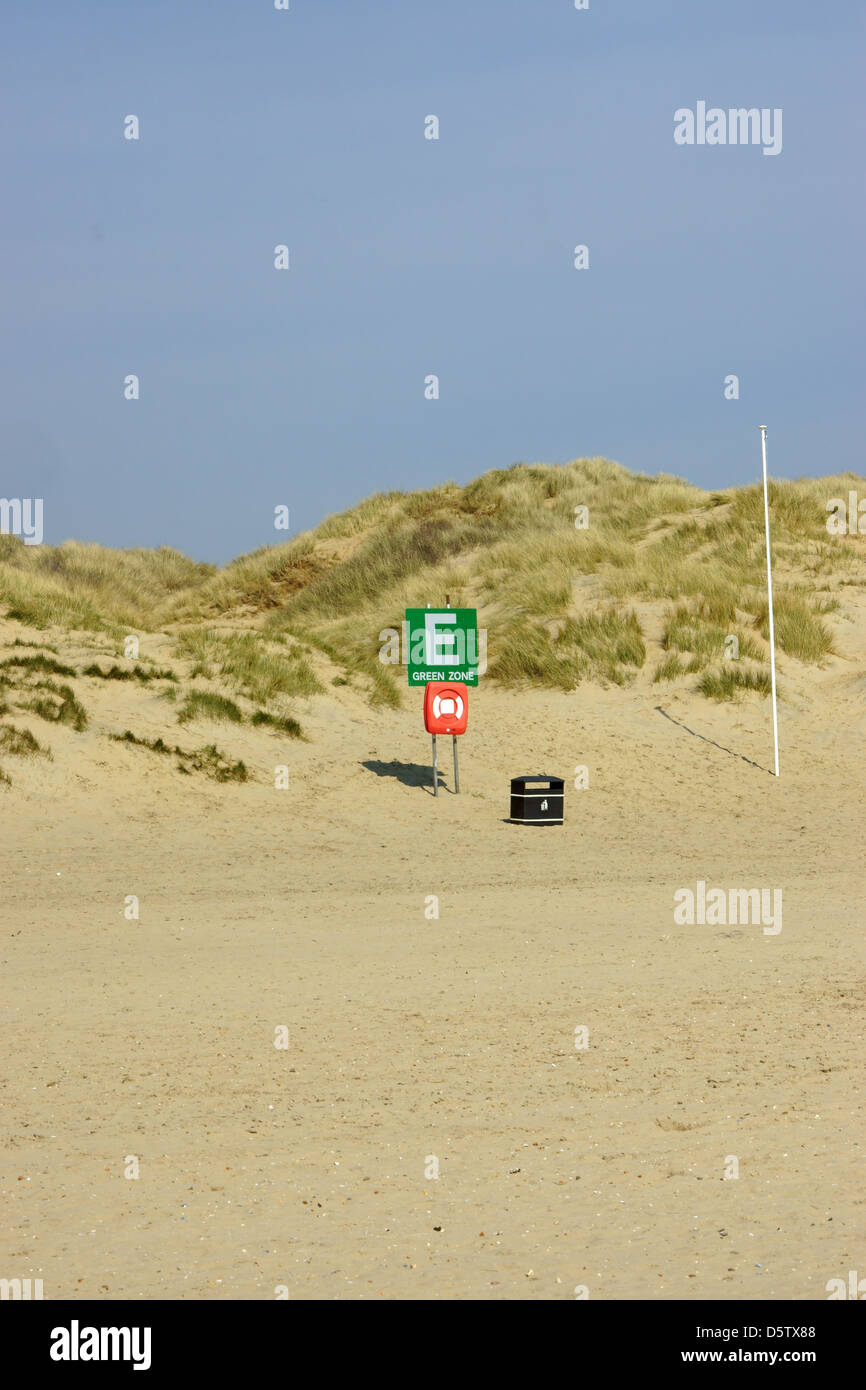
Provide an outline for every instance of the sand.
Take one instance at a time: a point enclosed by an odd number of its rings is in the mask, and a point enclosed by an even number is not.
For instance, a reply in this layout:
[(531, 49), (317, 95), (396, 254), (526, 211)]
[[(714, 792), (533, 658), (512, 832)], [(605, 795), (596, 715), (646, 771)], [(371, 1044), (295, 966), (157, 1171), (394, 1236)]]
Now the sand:
[[(170, 706), (139, 685), (77, 680), (91, 719), (84, 734), (31, 720), (54, 759), (3, 759), (14, 785), (4, 790), (3, 977), (6, 1023), (0, 1187), (5, 1206), (0, 1274), (43, 1279), (45, 1298), (182, 1299), (825, 1299), (827, 1281), (866, 1267), (862, 1171), (864, 623), (846, 624), (846, 652), (819, 671), (782, 659), (781, 779), (772, 778), (771, 705), (755, 695), (728, 706), (650, 683), (653, 660), (632, 689), (500, 692), (489, 681), (471, 694), (469, 729), (461, 744), (461, 792), (431, 797), (428, 744), (416, 691), (403, 711), (371, 710), (361, 689), (337, 687), (296, 707), (310, 742), (289, 742), (264, 730), (211, 724), (178, 731)], [(758, 924), (678, 925), (673, 893), (707, 886), (783, 890), (783, 930), (771, 936)], [(254, 780), (239, 786), (176, 773), (171, 760), (106, 739), (126, 728), (193, 746), (211, 741), (248, 763)], [(508, 825), (510, 777), (538, 771), (566, 778), (565, 825), (541, 829)], [(143, 654), (169, 659), (169, 638), (143, 636)], [(66, 635), (46, 634), (74, 658), (83, 654)], [(273, 788), (273, 767), (289, 766), (288, 789)], [(36, 634), (6, 621), (3, 642)], [(589, 768), (589, 788), (573, 788), (576, 766)], [(139, 920), (124, 916), (128, 894), (139, 898)]]

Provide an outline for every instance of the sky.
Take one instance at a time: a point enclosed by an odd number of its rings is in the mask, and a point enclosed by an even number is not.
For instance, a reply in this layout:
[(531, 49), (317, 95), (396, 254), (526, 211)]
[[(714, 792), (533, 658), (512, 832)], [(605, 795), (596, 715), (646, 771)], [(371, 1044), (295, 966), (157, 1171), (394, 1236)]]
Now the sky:
[[(378, 491), (463, 483), (489, 469), (603, 454), (636, 471), (670, 473), (714, 489), (760, 477), (760, 424), (767, 424), (770, 473), (786, 477), (862, 470), (864, 7), (852, 0), (827, 5), (798, 0), (593, 0), (581, 11), (569, 0), (294, 0), (282, 11), (270, 0), (46, 0), (5, 8), (0, 78), (3, 141), (0, 497), (43, 498), (45, 543), (71, 538), (122, 547), (168, 545), (215, 564), (296, 533)], [(677, 144), (675, 112), (706, 108), (781, 110), (781, 151), (766, 155), (761, 144)], [(275, 507), (289, 508), (290, 532), (274, 530)], [(278, 245), (288, 246), (289, 269), (274, 267)], [(588, 265), (575, 269), (575, 246), (588, 247)], [(126, 139), (127, 116), (137, 116), (139, 139)], [(127, 399), (129, 376), (138, 377), (139, 399)], [(435, 115), (439, 139), (424, 138)]]

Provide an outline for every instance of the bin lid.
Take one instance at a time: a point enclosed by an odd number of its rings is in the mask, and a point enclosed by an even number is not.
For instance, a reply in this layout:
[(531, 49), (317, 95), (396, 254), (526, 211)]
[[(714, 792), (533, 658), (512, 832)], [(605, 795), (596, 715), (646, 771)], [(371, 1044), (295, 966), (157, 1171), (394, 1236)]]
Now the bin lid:
[(564, 785), (564, 779), (557, 776), (546, 774), (538, 774), (515, 777), (511, 779), (512, 786), (519, 785), (525, 786), (526, 784), (539, 782), (552, 784)]

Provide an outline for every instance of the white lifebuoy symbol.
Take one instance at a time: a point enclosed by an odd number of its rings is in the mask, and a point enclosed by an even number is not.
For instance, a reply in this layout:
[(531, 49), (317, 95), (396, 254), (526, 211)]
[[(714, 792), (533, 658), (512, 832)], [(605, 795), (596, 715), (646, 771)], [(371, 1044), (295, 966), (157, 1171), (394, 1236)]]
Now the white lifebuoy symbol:
[(464, 705), (463, 699), (458, 695), (451, 695), (441, 696), (437, 694), (433, 699), (433, 716), (438, 719), (446, 715), (453, 715), (457, 721), (462, 717)]

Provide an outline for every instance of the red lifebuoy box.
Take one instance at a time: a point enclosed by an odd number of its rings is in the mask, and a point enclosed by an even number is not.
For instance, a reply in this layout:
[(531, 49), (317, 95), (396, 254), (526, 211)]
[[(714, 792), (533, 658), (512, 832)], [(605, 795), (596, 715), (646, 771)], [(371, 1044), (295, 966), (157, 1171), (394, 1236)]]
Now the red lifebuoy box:
[(459, 735), (466, 731), (468, 720), (468, 690), (465, 684), (457, 682), (441, 682), (431, 681), (425, 685), (424, 711), (425, 727), (430, 734), (446, 734)]

